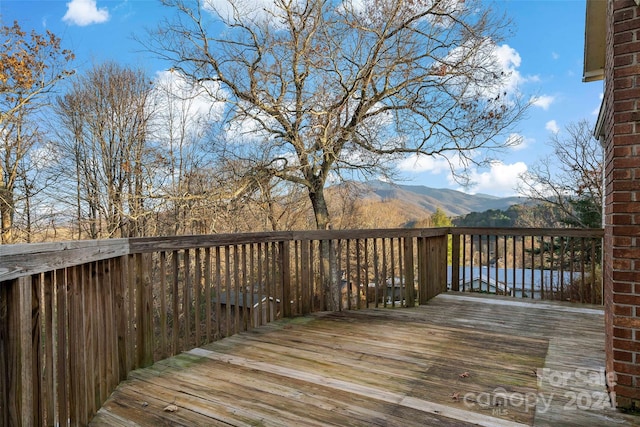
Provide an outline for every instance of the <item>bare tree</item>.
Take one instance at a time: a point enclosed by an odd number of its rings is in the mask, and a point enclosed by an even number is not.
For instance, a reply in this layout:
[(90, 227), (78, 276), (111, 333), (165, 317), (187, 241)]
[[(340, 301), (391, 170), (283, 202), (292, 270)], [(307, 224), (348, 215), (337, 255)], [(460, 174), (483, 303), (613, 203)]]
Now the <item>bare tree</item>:
[(488, 150), (504, 147), (507, 142), (501, 135), (522, 114), (524, 106), (506, 92), (505, 85), (509, 77), (498, 65), (494, 49), (507, 22), (479, 4), (454, 1), (443, 2), (382, 0), (333, 2), (318, 0), (277, 0), (268, 8), (255, 8), (244, 2), (164, 0), (177, 11), (176, 21), (165, 23), (154, 35), (150, 48), (171, 61), (183, 74), (200, 83), (215, 82), (217, 90), (212, 92), (213, 99), (227, 103), (228, 134), (233, 138), (224, 155), (242, 158), (252, 171), (261, 169), (278, 178), (306, 188), (314, 213), (317, 229), (329, 228), (332, 223), (323, 191), (330, 175), (353, 174), (375, 176), (391, 169), (392, 162), (407, 154), (443, 156), (454, 153), (465, 161), (484, 161)]
[[(502, 69), (495, 51), (508, 22), (477, 1), (375, 0), (333, 2), (326, 0), (275, 0), (258, 7), (249, 0), (162, 0), (177, 13), (174, 21), (162, 23), (147, 46), (197, 83), (215, 82), (212, 100), (225, 102), (227, 144), (222, 155), (242, 161), (248, 175), (267, 175), (305, 188), (318, 230), (333, 227), (324, 190), (331, 177), (374, 177), (392, 172), (395, 161), (410, 154), (457, 157), (463, 164), (488, 160), (490, 152), (510, 144), (503, 134), (522, 114), (526, 106), (507, 89), (512, 77)], [(326, 276), (334, 279), (328, 286), (338, 286), (338, 270), (331, 264)], [(322, 249), (326, 260), (331, 258), (328, 245)], [(327, 302), (329, 307), (338, 307), (339, 300)], [(339, 292), (326, 292), (337, 297)]]
[(170, 70), (159, 74), (155, 80), (150, 99), (156, 112), (150, 124), (151, 137), (157, 142), (160, 149), (158, 153), (160, 164), (154, 180), (155, 196), (160, 202), (157, 223), (158, 231), (164, 234), (177, 235), (197, 232), (191, 226), (196, 224), (198, 229), (206, 228), (201, 218), (193, 217), (200, 206), (207, 203), (208, 196), (206, 175), (211, 168), (212, 162), (204, 145), (207, 130), (210, 126), (208, 121), (216, 118), (214, 108), (204, 108), (201, 98), (206, 88), (184, 80), (179, 73)]
[(581, 227), (601, 227), (603, 186), (603, 152), (599, 141), (593, 136), (591, 124), (586, 120), (568, 124), (563, 132), (554, 133), (549, 141), (554, 153), (537, 162), (521, 178), (519, 186), (520, 193), (532, 199), (546, 203), (556, 208), (561, 216), (560, 220), (565, 224)]
[(66, 153), (60, 158), (63, 172), (70, 175), (75, 185), (75, 203), (77, 211), (78, 232), (92, 238), (141, 236), (146, 234), (145, 221), (150, 212), (145, 204), (148, 200), (147, 193), (151, 187), (150, 178), (153, 173), (155, 156), (147, 137), (150, 110), (147, 101), (151, 84), (142, 71), (119, 66), (113, 62), (96, 66), (75, 80), (67, 94), (59, 98), (55, 109), (66, 135), (59, 143), (60, 153)]
[(1, 224), (0, 243), (14, 243), (14, 220), (17, 202), (25, 196), (16, 193), (19, 182), (26, 183), (26, 159), (37, 141), (37, 133), (29, 121), (33, 119), (33, 115), (46, 101), (46, 96), (55, 84), (72, 73), (67, 67), (73, 59), (73, 55), (70, 51), (62, 49), (59, 38), (50, 32), (43, 34), (32, 32), (27, 35), (16, 22), (11, 26), (0, 26), (0, 220)]

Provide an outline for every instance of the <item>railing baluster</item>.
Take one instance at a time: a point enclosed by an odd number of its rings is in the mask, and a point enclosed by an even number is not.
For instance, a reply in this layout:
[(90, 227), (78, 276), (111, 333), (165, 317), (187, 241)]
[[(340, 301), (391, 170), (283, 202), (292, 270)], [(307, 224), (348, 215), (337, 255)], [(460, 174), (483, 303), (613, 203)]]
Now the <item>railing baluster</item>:
[(183, 256), (182, 270), (184, 277), (182, 308), (184, 331), (182, 342), (182, 346), (179, 351), (183, 351), (190, 348), (192, 326), (191, 323), (192, 292), (193, 282), (191, 274), (191, 253), (190, 249), (185, 249)]
[(172, 349), (171, 354), (174, 355), (180, 351), (179, 336), (180, 338), (180, 315), (179, 317), (180, 309), (179, 287), (180, 275), (179, 252), (174, 250), (172, 253), (172, 274), (173, 278), (172, 283), (172, 294), (171, 298), (172, 306)]
[(207, 344), (213, 341), (212, 336), (212, 306), (213, 302), (212, 297), (212, 274), (211, 251), (211, 247), (206, 247), (204, 254), (205, 259), (204, 272), (205, 277), (204, 286), (205, 322), (205, 338)]
[(591, 273), (590, 271), (591, 277), (591, 293), (592, 297), (591, 300), (591, 304), (596, 304), (597, 300), (597, 297), (602, 298), (603, 295), (601, 287), (599, 290), (596, 286), (596, 242), (594, 238), (591, 238), (591, 250), (590, 263)]
[(194, 278), (194, 296), (193, 300), (194, 310), (194, 331), (195, 337), (194, 343), (197, 348), (201, 343), (201, 301), (202, 279), (202, 267), (201, 258), (202, 252), (201, 248), (196, 248), (194, 252), (195, 257)]
[(293, 251), (290, 262), (293, 266), (291, 269), (291, 279), (293, 283), (297, 283), (298, 286), (293, 286), (291, 290), (292, 294), (291, 296), (293, 301), (292, 308), (293, 316), (299, 315), (302, 311), (302, 301), (301, 294), (303, 287), (303, 280), (301, 277), (302, 260), (301, 259), (301, 242), (297, 240), (292, 241), (293, 247)]
[(585, 240), (583, 236), (580, 240), (580, 255), (581, 259), (580, 266), (581, 279), (580, 284), (581, 290), (580, 292), (581, 296), (580, 303), (587, 303), (587, 298), (585, 294), (586, 290), (585, 281), (585, 263), (584, 265), (585, 257)]
[(289, 241), (282, 241), (279, 243), (280, 267), (280, 278), (279, 282), (281, 283), (282, 291), (282, 297), (283, 317), (292, 317), (291, 302), (291, 287), (290, 266), (290, 250)]
[(554, 236), (550, 236), (550, 247), (549, 254), (550, 258), (549, 267), (549, 281), (550, 279), (549, 287), (551, 294), (551, 299), (557, 299), (557, 293), (554, 289), (554, 276), (555, 270), (554, 266), (555, 244)]
[(240, 270), (239, 265), (240, 251), (238, 245), (234, 245), (233, 248), (233, 292), (229, 295), (234, 295), (227, 302), (228, 305), (232, 305), (233, 311), (233, 335), (241, 331), (240, 326), (240, 315), (243, 308), (241, 304), (240, 283)]
[(405, 292), (403, 300), (405, 301), (405, 306), (411, 307), (415, 306), (414, 277), (414, 246), (412, 238), (403, 238), (404, 243), (402, 249), (403, 255), (404, 272), (402, 281), (405, 285)]
[(474, 284), (473, 286), (475, 276), (474, 271), (474, 263), (475, 259), (474, 244), (475, 236), (471, 235), (470, 238), (470, 275), (469, 279), (470, 287), (470, 291), (473, 292), (474, 290)]
[(565, 277), (564, 273), (565, 259), (565, 242), (563, 237), (560, 237), (560, 257), (559, 261), (560, 267), (560, 287), (561, 299), (564, 300), (565, 298), (564, 294), (565, 288)]
[[(69, 372), (67, 362), (69, 357), (68, 346), (68, 333), (69, 328), (68, 319), (67, 286), (68, 286), (66, 277), (67, 269), (60, 269), (55, 271), (56, 325), (56, 342), (55, 353), (56, 377), (56, 394), (57, 398), (56, 402), (57, 420), (60, 426), (64, 426), (68, 425), (69, 414), (68, 407), (69, 396), (68, 381)], [(120, 375), (117, 378), (118, 382), (123, 379)], [(3, 425), (9, 425), (7, 420)], [(120, 354), (120, 347), (118, 353)]]
[(302, 240), (300, 243), (300, 261), (301, 265), (300, 272), (301, 300), (301, 314), (307, 314), (313, 310), (312, 301), (313, 289), (312, 285), (313, 281), (312, 276), (312, 270), (310, 254), (311, 250), (312, 242), (308, 240)]
[(356, 269), (356, 290), (357, 294), (356, 305), (355, 309), (361, 309), (362, 307), (361, 295), (362, 287), (362, 278), (361, 271), (362, 273), (361, 254), (361, 240), (356, 238), (356, 261), (355, 265)]
[(100, 368), (95, 371), (99, 375), (96, 379), (97, 385), (99, 384), (99, 390), (96, 388), (95, 409), (99, 409), (103, 402), (108, 396), (109, 367), (111, 363), (109, 350), (111, 347), (109, 340), (111, 333), (111, 323), (109, 322), (108, 301), (110, 290), (110, 284), (108, 276), (108, 269), (105, 261), (97, 261), (95, 265), (96, 271), (94, 272), (96, 280), (97, 311), (94, 316), (97, 321), (95, 329), (95, 334), (97, 342), (97, 355), (96, 359)]
[(159, 255), (160, 273), (159, 295), (160, 301), (160, 311), (159, 315), (160, 329), (160, 358), (163, 359), (167, 357), (167, 320), (166, 297), (166, 251), (161, 251)]
[[(267, 298), (270, 302), (273, 299), (274, 304), (277, 304), (277, 300), (273, 291), (272, 282), (273, 273), (272, 275), (275, 255), (274, 257), (272, 244), (269, 242), (265, 244), (266, 255), (265, 256), (265, 272), (266, 292)], [(273, 312), (271, 304), (267, 304), (267, 322), (271, 322), (277, 316)]]
[(374, 276), (373, 280), (374, 288), (374, 307), (376, 308), (379, 306), (380, 288), (382, 282), (380, 278), (379, 264), (380, 260), (378, 244), (378, 238), (374, 238), (372, 243), (373, 247), (373, 262)]
[(247, 275), (247, 262), (246, 245), (244, 244), (239, 246), (240, 254), (240, 264), (238, 270), (239, 280), (238, 285), (240, 292), (240, 299), (238, 303), (242, 305), (241, 314), (242, 312), (241, 321), (241, 330), (244, 331), (248, 330), (249, 318), (248, 313), (250, 305), (248, 290)]
[(127, 340), (126, 338), (127, 353), (126, 357), (127, 363), (126, 373), (136, 368), (135, 350), (136, 346), (136, 335), (135, 324), (136, 320), (135, 303), (136, 300), (135, 293), (136, 280), (135, 271), (134, 255), (123, 256), (124, 260), (123, 267), (125, 273), (124, 273), (128, 321), (126, 325), (127, 331)]
[[(262, 301), (264, 297), (264, 280), (263, 276), (264, 272), (264, 264), (263, 262), (265, 254), (265, 243), (257, 243), (257, 276), (256, 280), (257, 292), (258, 301)], [(258, 310), (258, 325), (266, 324), (267, 319), (267, 308), (270, 304), (270, 301), (268, 297), (266, 297), (266, 307), (260, 304)]]
[(347, 239), (346, 242), (345, 268), (346, 280), (345, 284), (346, 288), (346, 304), (342, 307), (348, 310), (352, 310), (352, 301), (351, 278), (351, 240)]
[(216, 290), (215, 301), (216, 299), (215, 308), (216, 334), (216, 339), (220, 339), (222, 336), (222, 312), (221, 303), (222, 281), (221, 251), (221, 247), (216, 245), (215, 250), (215, 274)]
[(467, 237), (469, 237), (465, 234), (461, 234), (462, 239), (462, 243), (463, 247), (462, 252), (463, 259), (461, 264), (462, 264), (463, 269), (462, 270), (462, 284), (463, 284), (462, 288), (462, 292), (466, 292), (467, 272), (467, 259), (468, 261), (467, 254)]
[[(504, 280), (500, 280), (499, 270), (500, 270), (499, 266), (501, 257), (500, 256), (500, 240), (498, 235), (494, 235), (494, 255), (492, 261), (494, 265), (494, 274), (497, 286), (500, 287), (504, 282)], [(505, 295), (507, 290), (501, 288), (500, 295)]]
[[(276, 304), (280, 301), (280, 310), (281, 310), (283, 302), (282, 300), (278, 298), (278, 259), (277, 242), (269, 242), (270, 252), (269, 277), (269, 290), (268, 294), (273, 300)], [(278, 314), (278, 309), (272, 310), (271, 315), (270, 321), (274, 320), (280, 317)]]
[(382, 275), (383, 297), (383, 307), (387, 308), (387, 301), (391, 298), (388, 294), (389, 291), (387, 265), (387, 252), (386, 243), (387, 239), (382, 237), (381, 241), (382, 245)]
[(545, 288), (544, 265), (544, 236), (540, 236), (539, 244), (540, 246), (539, 268), (540, 276), (540, 290), (541, 294), (540, 299), (545, 299)]

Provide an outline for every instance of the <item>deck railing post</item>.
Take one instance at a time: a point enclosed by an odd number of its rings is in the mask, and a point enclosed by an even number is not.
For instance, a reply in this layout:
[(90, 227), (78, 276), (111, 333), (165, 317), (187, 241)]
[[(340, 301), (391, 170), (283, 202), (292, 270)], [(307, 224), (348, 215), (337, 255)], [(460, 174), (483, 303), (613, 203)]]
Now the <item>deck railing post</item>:
[(291, 297), (291, 282), (290, 259), (290, 241), (282, 241), (279, 243), (280, 265), (281, 267), (280, 278), (282, 286), (283, 298), (282, 304), (283, 310), (283, 317), (287, 318), (292, 316)]
[(427, 301), (441, 293), (446, 291), (446, 286), (447, 250), (447, 235), (428, 238), (426, 244), (426, 256), (427, 262), (426, 279), (427, 283), (426, 288), (427, 291), (425, 297)]
[(129, 363), (127, 359), (127, 327), (129, 318), (125, 301), (125, 292), (127, 285), (128, 274), (127, 269), (128, 264), (127, 261), (128, 256), (122, 256), (114, 259), (114, 269), (112, 276), (114, 281), (113, 285), (114, 291), (114, 314), (116, 321), (117, 350), (113, 354), (117, 354), (118, 362), (118, 366), (117, 377), (119, 382), (127, 378)]
[(451, 291), (459, 291), (460, 275), (460, 235), (449, 232), (449, 236), (451, 236), (452, 242), (452, 257), (451, 268), (452, 272), (451, 279)]
[(405, 290), (405, 299), (407, 307), (415, 307), (414, 263), (414, 242), (412, 237), (406, 237), (403, 239), (404, 243), (404, 268)]
[(150, 258), (149, 254), (136, 254), (134, 265), (130, 267), (135, 270), (136, 325), (136, 368), (150, 366), (153, 362), (153, 323), (151, 318), (152, 314), (152, 307), (150, 273)]
[(428, 301), (428, 279), (427, 272), (428, 268), (427, 245), (427, 238), (423, 237), (418, 237), (417, 240), (418, 280), (418, 305), (426, 304)]
[(312, 309), (313, 305), (311, 300), (313, 297), (313, 279), (311, 274), (312, 268), (312, 261), (310, 257), (311, 249), (311, 240), (300, 240), (300, 259), (301, 269), (298, 286), (300, 287), (302, 314), (308, 314)]
[(444, 234), (438, 239), (440, 243), (439, 247), (438, 266), (438, 288), (437, 293), (439, 294), (447, 291), (447, 274), (448, 252), (448, 244), (449, 240), (447, 234)]
[(40, 393), (35, 387), (36, 383), (33, 370), (32, 313), (33, 295), (31, 275), (0, 283), (0, 347), (1, 375), (0, 382), (2, 394), (0, 401), (3, 425), (32, 426), (38, 415), (34, 409), (34, 397)]

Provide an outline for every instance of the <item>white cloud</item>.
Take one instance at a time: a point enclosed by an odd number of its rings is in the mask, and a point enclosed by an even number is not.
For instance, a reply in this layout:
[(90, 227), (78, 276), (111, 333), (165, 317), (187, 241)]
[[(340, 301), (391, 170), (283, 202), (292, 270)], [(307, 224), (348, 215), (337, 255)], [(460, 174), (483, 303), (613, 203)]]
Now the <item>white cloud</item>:
[(507, 90), (507, 92), (512, 93), (516, 90), (517, 86), (522, 82), (522, 77), (517, 69), (521, 64), (521, 58), (518, 52), (513, 48), (508, 45), (505, 44), (495, 47), (493, 54), (497, 59), (498, 71), (505, 73), (506, 77), (502, 84), (503, 88)]
[(518, 87), (527, 80), (520, 74), (518, 68), (521, 63), (521, 57), (515, 49), (506, 44), (498, 45), (491, 39), (484, 39), (480, 40), (470, 40), (466, 43), (451, 50), (447, 56), (438, 62), (438, 66), (446, 73), (447, 69), (468, 70), (461, 76), (450, 78), (450, 82), (461, 90), (461, 95), (471, 98), (481, 97), (487, 99), (493, 99), (506, 93), (507, 97), (518, 93)]
[(86, 26), (91, 24), (107, 22), (109, 18), (109, 11), (105, 8), (98, 9), (96, 0), (71, 0), (67, 5), (67, 11), (62, 20), (70, 24), (81, 26)]
[(474, 170), (470, 170), (470, 178), (473, 184), (469, 189), (463, 191), (474, 193), (486, 193), (498, 196), (512, 196), (517, 195), (517, 186), (519, 177), (528, 170), (525, 162), (518, 162), (511, 164), (505, 164), (499, 161), (493, 161), (487, 171), (481, 172)]
[(151, 99), (157, 112), (154, 118), (154, 128), (159, 139), (168, 142), (172, 139), (184, 137), (188, 140), (198, 139), (214, 121), (220, 120), (225, 107), (225, 103), (215, 100), (214, 96), (220, 94), (219, 86), (214, 83), (196, 86), (187, 81), (180, 73), (171, 71), (157, 72), (154, 84), (154, 90)]
[(556, 134), (560, 131), (560, 129), (556, 121), (554, 120), (549, 120), (545, 125), (545, 129), (553, 133), (557, 133)]
[[(459, 185), (460, 181), (455, 178), (451, 168), (453, 167), (456, 173), (465, 175), (470, 185), (456, 189), (470, 194), (483, 193), (503, 197), (518, 195), (517, 188), (520, 176), (528, 171), (527, 165), (521, 161), (509, 164), (497, 160), (490, 162), (488, 166), (481, 169), (471, 167), (458, 155), (454, 155), (451, 160), (451, 164), (444, 158), (436, 158), (432, 156), (421, 156), (413, 155), (398, 164), (398, 170), (409, 174), (429, 173), (433, 175), (446, 175), (446, 179), (449, 185), (453, 187)], [(512, 134), (509, 138), (518, 138), (525, 140), (520, 135)]]
[(559, 59), (560, 57), (559, 53), (553, 52), (551, 54), (552, 59), (555, 60)]
[(599, 95), (599, 102), (597, 107), (593, 110), (591, 114), (595, 116), (598, 116), (600, 112), (602, 101), (604, 97), (604, 94), (601, 92)]
[(551, 104), (555, 101), (555, 97), (554, 96), (546, 95), (540, 95), (542, 96), (533, 97), (531, 100), (531, 104), (544, 110), (548, 110)]
[(399, 170), (406, 172), (430, 172), (433, 174), (439, 174), (443, 172), (451, 172), (449, 161), (442, 157), (438, 157), (414, 154), (399, 162), (398, 165)]

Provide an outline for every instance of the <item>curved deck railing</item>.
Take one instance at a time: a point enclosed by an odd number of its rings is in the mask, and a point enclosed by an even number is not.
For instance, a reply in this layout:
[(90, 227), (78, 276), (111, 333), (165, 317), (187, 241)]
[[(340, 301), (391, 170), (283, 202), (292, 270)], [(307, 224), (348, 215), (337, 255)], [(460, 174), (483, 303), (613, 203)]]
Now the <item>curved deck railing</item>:
[[(505, 231), (501, 229), (436, 229), (357, 230), (282, 232), (123, 239), (0, 246), (0, 425), (86, 425), (120, 381), (126, 378), (129, 372), (180, 352), (279, 319), (327, 309), (339, 310), (372, 307), (406, 307), (424, 303), (447, 288), (467, 290), (464, 280), (467, 269), (485, 265), (497, 268), (487, 255), (497, 247), (485, 243), (503, 237), (499, 245), (513, 247), (514, 236), (529, 236), (522, 250), (516, 250), (510, 258), (513, 268), (570, 268), (577, 276), (595, 278), (596, 246), (591, 252), (574, 250), (571, 263), (529, 264), (522, 256), (543, 259), (545, 236), (601, 240), (602, 230), (590, 230), (579, 236), (573, 231)], [(559, 298), (561, 294), (544, 292), (539, 296)], [(448, 272), (447, 251), (453, 264)], [(469, 290), (488, 292), (492, 289), (473, 288)], [(585, 263), (587, 253), (593, 256)]]

